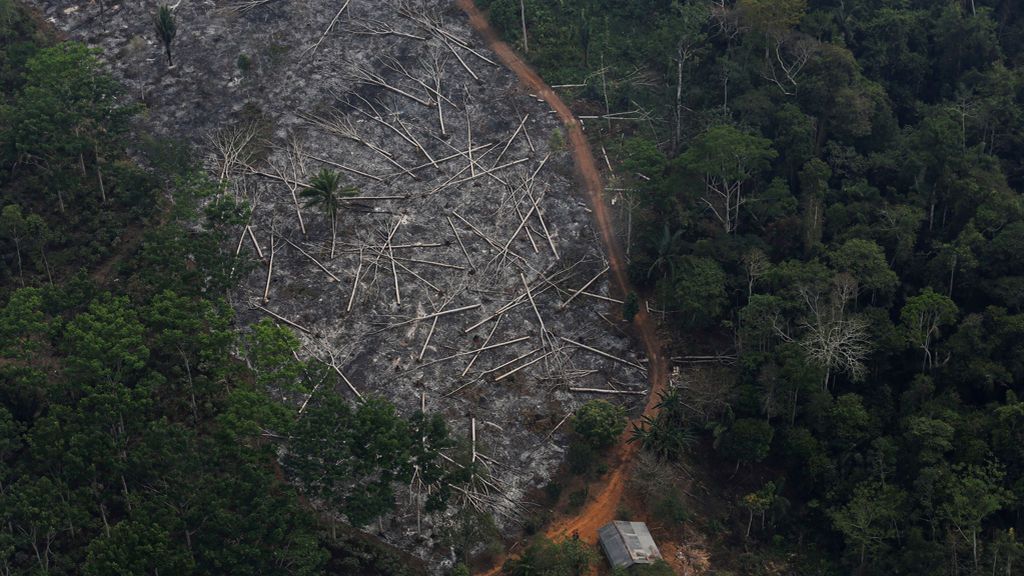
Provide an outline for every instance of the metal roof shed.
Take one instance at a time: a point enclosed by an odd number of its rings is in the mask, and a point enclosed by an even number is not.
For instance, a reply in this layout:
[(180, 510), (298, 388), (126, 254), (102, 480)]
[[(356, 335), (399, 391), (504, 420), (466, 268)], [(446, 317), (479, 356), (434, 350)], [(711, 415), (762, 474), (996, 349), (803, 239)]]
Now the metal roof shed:
[(645, 524), (641, 522), (615, 521), (600, 528), (598, 533), (601, 546), (611, 565), (616, 568), (626, 568), (639, 564), (652, 564), (662, 557)]

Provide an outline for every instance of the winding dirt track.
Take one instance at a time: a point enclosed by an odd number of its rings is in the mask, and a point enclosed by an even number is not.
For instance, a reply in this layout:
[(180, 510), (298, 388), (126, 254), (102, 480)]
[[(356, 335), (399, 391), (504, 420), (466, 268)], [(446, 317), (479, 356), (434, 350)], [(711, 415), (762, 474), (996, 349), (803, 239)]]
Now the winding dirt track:
[[(605, 250), (618, 292), (624, 295), (632, 290), (627, 275), (622, 250), (617, 241), (603, 196), (603, 183), (594, 157), (579, 122), (565, 103), (508, 45), (501, 40), (472, 0), (455, 0), (456, 5), (466, 13), (472, 26), (485, 40), (504, 65), (511, 69), (528, 89), (545, 100), (558, 115), (567, 130), (579, 178), (584, 186)], [(610, 470), (602, 485), (592, 488), (591, 500), (574, 516), (556, 519), (547, 530), (547, 536), (552, 537), (578, 532), (581, 539), (592, 544), (596, 542), (598, 528), (613, 520), (623, 494), (632, 458), (637, 449), (636, 444), (627, 443), (628, 428), (611, 455)], [(651, 389), (643, 414), (653, 417), (657, 411), (658, 393), (666, 389), (668, 382), (668, 367), (654, 323), (645, 310), (643, 305), (634, 320), (634, 327), (649, 360), (648, 372)], [(484, 573), (488, 576), (500, 572), (500, 565)]]

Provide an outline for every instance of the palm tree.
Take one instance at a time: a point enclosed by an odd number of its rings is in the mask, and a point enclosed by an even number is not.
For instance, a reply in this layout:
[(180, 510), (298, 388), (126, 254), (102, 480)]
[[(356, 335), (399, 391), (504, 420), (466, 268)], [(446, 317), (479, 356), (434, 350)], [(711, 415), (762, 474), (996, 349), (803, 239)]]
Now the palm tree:
[(168, 66), (173, 67), (171, 51), (171, 44), (176, 35), (176, 24), (170, 8), (165, 5), (161, 5), (154, 19), (154, 27), (158, 37), (164, 46), (168, 60)]
[(649, 280), (654, 272), (658, 271), (660, 276), (669, 275), (675, 273), (675, 258), (678, 252), (678, 242), (682, 235), (683, 230), (681, 229), (671, 233), (668, 223), (665, 223), (661, 237), (658, 243), (656, 257), (647, 272), (647, 279)]
[(342, 203), (342, 198), (356, 195), (360, 191), (355, 186), (342, 186), (341, 178), (338, 172), (322, 169), (311, 180), (307, 188), (300, 193), (305, 200), (305, 205), (318, 208), (330, 219), (332, 232), (331, 258), (334, 257), (336, 242), (336, 227), (338, 213)]

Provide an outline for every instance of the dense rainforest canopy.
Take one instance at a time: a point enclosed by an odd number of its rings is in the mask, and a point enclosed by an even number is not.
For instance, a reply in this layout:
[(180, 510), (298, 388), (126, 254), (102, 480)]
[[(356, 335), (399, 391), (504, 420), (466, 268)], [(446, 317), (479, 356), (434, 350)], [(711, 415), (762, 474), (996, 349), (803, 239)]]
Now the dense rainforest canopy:
[[(931, 574), (1010, 573), (1021, 565), (1024, 494), (1024, 402), (1024, 135), (1024, 7), (1012, 0), (565, 0), (485, 0), (491, 18), (551, 83), (575, 98), (592, 139), (617, 161), (608, 183), (629, 208), (631, 271), (635, 284), (655, 297), (682, 350), (737, 356), (731, 377), (718, 379), (715, 397), (701, 404), (681, 393), (691, 410), (659, 418), (657, 429), (644, 431), (646, 447), (674, 447), (698, 434), (742, 491), (735, 497), (737, 545), (761, 541), (760, 553), (733, 556), (741, 573), (756, 573), (782, 560), (802, 566), (796, 573)], [(657, 453), (675, 459), (680, 450)]]

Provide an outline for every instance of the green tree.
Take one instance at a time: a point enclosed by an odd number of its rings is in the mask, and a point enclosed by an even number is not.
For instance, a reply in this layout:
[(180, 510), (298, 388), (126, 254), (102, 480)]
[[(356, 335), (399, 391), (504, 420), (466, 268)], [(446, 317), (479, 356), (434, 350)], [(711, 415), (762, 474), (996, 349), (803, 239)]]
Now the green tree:
[(331, 223), (332, 239), (330, 257), (334, 258), (337, 232), (337, 221), (340, 210), (343, 203), (342, 198), (358, 195), (359, 189), (353, 186), (342, 186), (342, 180), (339, 172), (323, 169), (311, 179), (308, 187), (302, 190), (300, 194), (305, 200), (306, 206), (318, 207), (325, 214)]
[(583, 440), (598, 449), (608, 448), (613, 445), (626, 426), (625, 413), (621, 407), (603, 400), (591, 400), (578, 409), (573, 419), (574, 430)]
[(745, 534), (745, 538), (749, 538), (753, 520), (755, 514), (761, 515), (762, 530), (764, 527), (764, 520), (765, 514), (772, 506), (776, 498), (777, 489), (774, 482), (770, 481), (758, 491), (747, 494), (741, 498), (740, 504), (749, 511), (748, 523)]
[(501, 572), (510, 576), (582, 576), (588, 573), (591, 565), (595, 559), (595, 554), (589, 546), (581, 540), (573, 539), (565, 539), (557, 542), (542, 538), (527, 547), (519, 558), (506, 561)]
[(742, 191), (750, 179), (769, 166), (769, 162), (779, 155), (772, 149), (770, 140), (744, 132), (730, 125), (716, 125), (695, 139), (687, 151), (678, 158), (679, 164), (687, 170), (702, 177), (705, 184), (705, 193), (701, 199), (721, 224), (726, 234), (735, 233), (739, 223), (739, 209), (746, 201)]
[(682, 326), (693, 328), (702, 328), (711, 326), (721, 313), (727, 302), (725, 289), (726, 276), (720, 265), (712, 259), (687, 255), (676, 258), (673, 274), (661, 282), (659, 286), (665, 306), (678, 314)]
[[(296, 476), (307, 493), (323, 501), (333, 509), (341, 509), (354, 526), (363, 526), (392, 508), (394, 502), (393, 483), (397, 481), (408, 482), (412, 473), (411, 453), (416, 440), (410, 434), (409, 424), (396, 414), (394, 406), (381, 399), (369, 398), (354, 410), (336, 393), (327, 393), (310, 402), (308, 408), (292, 429), (285, 464)], [(421, 453), (419, 462), (427, 458)]]
[(833, 268), (840, 272), (848, 273), (855, 279), (860, 290), (867, 290), (873, 293), (891, 294), (899, 284), (899, 280), (895, 272), (890, 268), (883, 250), (878, 244), (870, 240), (858, 239), (850, 239), (829, 254)]
[(919, 295), (909, 298), (900, 312), (901, 325), (908, 342), (924, 351), (922, 370), (928, 370), (933, 364), (933, 354), (934, 342), (941, 334), (941, 328), (953, 324), (956, 320), (960, 309), (950, 298), (934, 292), (931, 288), (925, 288)]
[(24, 286), (24, 278), (22, 250), (26, 244), (30, 246), (37, 243), (41, 244), (40, 240), (46, 236), (47, 226), (41, 217), (34, 214), (24, 215), (20, 206), (16, 204), (11, 204), (4, 207), (0, 215), (0, 235), (10, 239), (15, 245), (20, 283)]
[(774, 434), (774, 428), (766, 422), (758, 419), (741, 418), (736, 420), (718, 440), (717, 445), (718, 450), (726, 456), (737, 461), (736, 467), (737, 471), (740, 465), (760, 462), (768, 456)]
[(177, 26), (171, 8), (165, 5), (160, 5), (154, 19), (154, 29), (157, 36), (165, 50), (169, 67), (173, 67), (171, 45), (177, 34)]
[(300, 342), (290, 329), (280, 326), (271, 320), (266, 318), (251, 326), (251, 332), (246, 336), (247, 354), (258, 384), (271, 389), (281, 389), (295, 391), (306, 391), (301, 381), (305, 366), (292, 355), (300, 348)]
[(45, 338), (48, 324), (43, 311), (43, 295), (39, 289), (23, 288), (14, 292), (4, 307), (0, 311), (0, 358), (29, 360), (38, 351), (49, 346)]
[(830, 510), (829, 514), (835, 527), (843, 536), (849, 549), (856, 550), (859, 558), (859, 566), (863, 567), (869, 558), (880, 551), (888, 539), (895, 537), (898, 532), (898, 523), (903, 518), (902, 509), (906, 496), (898, 487), (867, 482), (859, 484), (854, 490), (852, 496), (844, 506)]
[(86, 576), (105, 576), (113, 574), (174, 574), (190, 572), (194, 567), (188, 551), (165, 529), (159, 525), (126, 520), (113, 527), (105, 537), (94, 539), (87, 548), (87, 556), (83, 571)]
[(948, 494), (944, 502), (940, 507), (940, 514), (948, 524), (951, 533), (960, 535), (971, 548), (974, 570), (978, 571), (980, 562), (978, 534), (982, 529), (982, 522), (988, 517), (1002, 508), (1013, 496), (1001, 485), (1005, 474), (1002, 467), (994, 463), (989, 463), (983, 466), (955, 466), (952, 480), (947, 488)]
[(796, 26), (804, 15), (807, 8), (807, 0), (741, 0), (737, 3), (737, 7), (751, 26), (774, 35), (780, 34)]
[(86, 155), (91, 153), (98, 177), (102, 183), (100, 159), (105, 149), (118, 147), (132, 109), (120, 103), (120, 88), (101, 67), (94, 50), (73, 42), (65, 42), (53, 47), (40, 50), (26, 64), (25, 83), (13, 109), (13, 135), (17, 151), (31, 161), (42, 165), (48, 177), (50, 189), (56, 190), (61, 213), (65, 211), (63, 184), (56, 176), (76, 163), (83, 177), (86, 172)]
[(658, 412), (657, 417), (643, 416), (640, 426), (634, 422), (628, 442), (639, 442), (643, 448), (660, 460), (679, 460), (696, 440), (691, 430), (691, 424), (687, 418), (683, 397), (676, 388), (660, 395), (657, 405)]
[(93, 302), (87, 311), (76, 316), (66, 327), (64, 338), (68, 369), (71, 374), (87, 383), (118, 382), (130, 383), (144, 368), (149, 355), (144, 339), (144, 327), (138, 320), (137, 312), (127, 297), (107, 297)]

